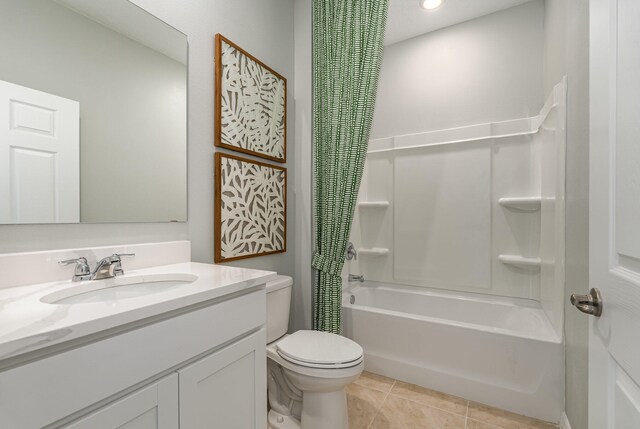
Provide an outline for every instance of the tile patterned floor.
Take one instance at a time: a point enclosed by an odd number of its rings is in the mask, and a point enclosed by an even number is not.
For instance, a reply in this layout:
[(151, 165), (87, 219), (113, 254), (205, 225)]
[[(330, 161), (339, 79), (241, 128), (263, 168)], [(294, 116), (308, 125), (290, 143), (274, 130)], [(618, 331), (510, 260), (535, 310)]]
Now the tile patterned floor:
[(347, 392), (350, 429), (558, 429), (555, 425), (490, 407), (378, 375), (365, 372), (358, 380), (347, 387)]

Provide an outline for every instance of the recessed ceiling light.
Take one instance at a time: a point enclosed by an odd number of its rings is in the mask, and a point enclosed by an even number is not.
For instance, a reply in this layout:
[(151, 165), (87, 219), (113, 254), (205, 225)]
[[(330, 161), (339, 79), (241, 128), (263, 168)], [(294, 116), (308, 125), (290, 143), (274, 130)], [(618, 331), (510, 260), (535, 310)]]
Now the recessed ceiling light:
[(442, 4), (444, 0), (420, 0), (420, 5), (423, 9), (430, 10), (435, 9), (442, 5)]

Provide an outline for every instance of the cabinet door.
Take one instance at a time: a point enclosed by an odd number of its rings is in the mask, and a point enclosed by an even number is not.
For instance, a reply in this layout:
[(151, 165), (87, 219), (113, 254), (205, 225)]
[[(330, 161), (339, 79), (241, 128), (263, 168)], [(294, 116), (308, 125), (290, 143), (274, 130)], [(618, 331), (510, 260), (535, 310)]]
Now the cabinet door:
[(180, 411), (180, 429), (263, 429), (267, 426), (266, 415), (267, 408), (266, 399), (266, 336), (264, 328), (256, 333), (202, 359), (179, 371)]
[(149, 386), (143, 388), (113, 403), (108, 405), (81, 419), (63, 428), (68, 429), (176, 429), (178, 425), (178, 374), (172, 374)]

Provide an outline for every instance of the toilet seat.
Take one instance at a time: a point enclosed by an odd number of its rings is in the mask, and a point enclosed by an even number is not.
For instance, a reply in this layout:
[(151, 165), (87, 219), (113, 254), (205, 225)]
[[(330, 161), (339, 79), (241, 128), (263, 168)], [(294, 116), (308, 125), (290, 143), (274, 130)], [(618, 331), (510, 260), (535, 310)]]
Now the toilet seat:
[(296, 365), (311, 368), (334, 369), (354, 367), (363, 361), (363, 351), (362, 347), (350, 339), (331, 333), (305, 330), (301, 330), (290, 335), (277, 342), (276, 347), (277, 352), (280, 357)]
[(326, 369), (333, 369), (348, 368), (357, 365), (363, 361), (363, 357), (350, 362), (336, 363), (313, 363), (302, 361), (297, 360), (293, 358), (286, 356), (279, 352), (278, 351), (279, 356), (291, 363), (295, 365), (311, 368)]

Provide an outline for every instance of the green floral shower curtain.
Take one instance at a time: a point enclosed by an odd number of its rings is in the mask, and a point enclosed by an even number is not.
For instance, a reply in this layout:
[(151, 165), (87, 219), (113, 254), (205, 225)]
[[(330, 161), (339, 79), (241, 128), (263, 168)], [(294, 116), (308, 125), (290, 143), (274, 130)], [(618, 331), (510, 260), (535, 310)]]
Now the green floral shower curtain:
[(355, 204), (363, 171), (371, 126), (383, 49), (384, 32), (387, 16), (388, 0), (313, 0), (313, 107), (314, 155), (315, 251), (311, 265), (317, 270), (315, 279), (314, 330), (341, 333), (341, 271), (344, 264), (344, 254), (350, 231)]

